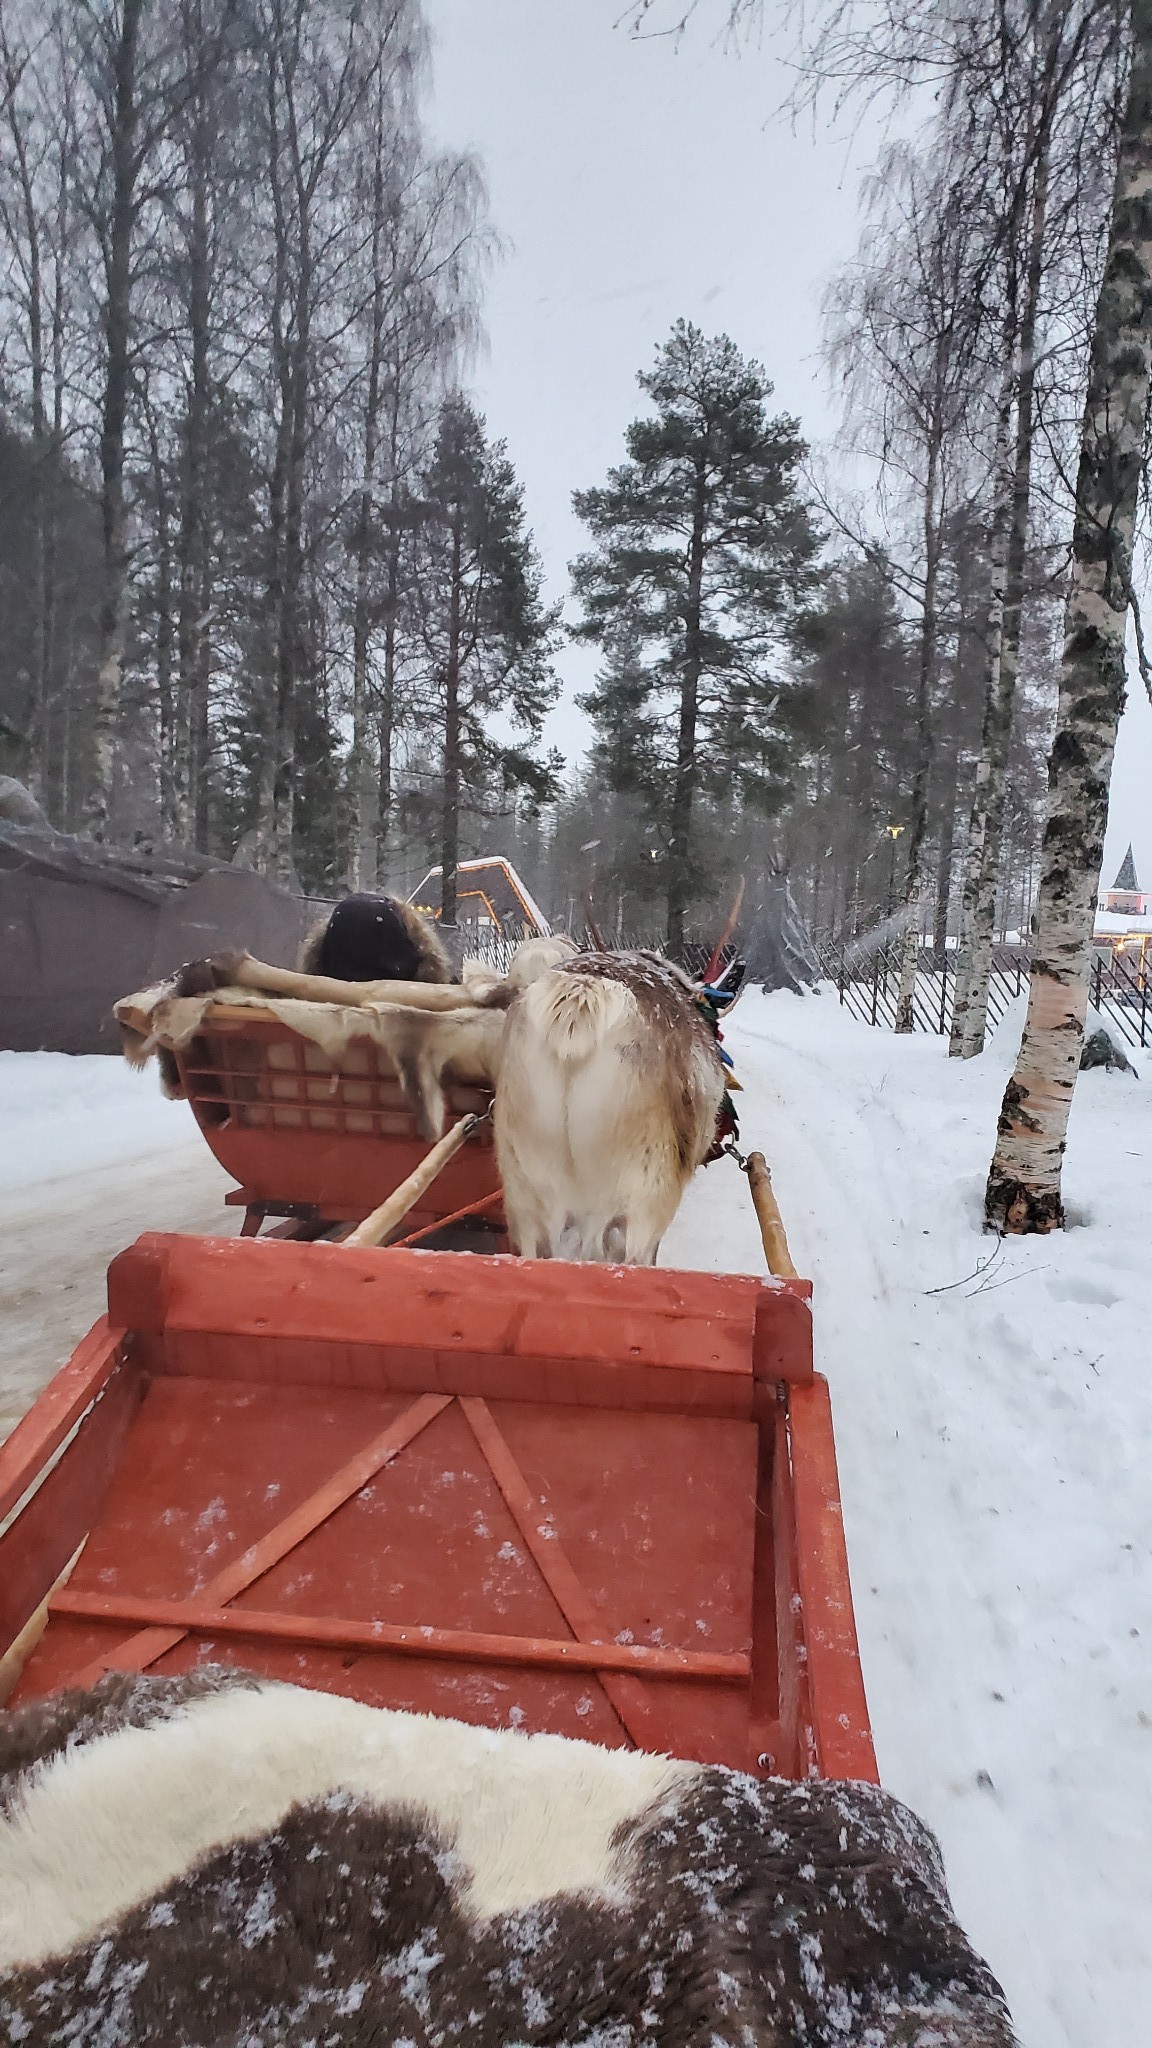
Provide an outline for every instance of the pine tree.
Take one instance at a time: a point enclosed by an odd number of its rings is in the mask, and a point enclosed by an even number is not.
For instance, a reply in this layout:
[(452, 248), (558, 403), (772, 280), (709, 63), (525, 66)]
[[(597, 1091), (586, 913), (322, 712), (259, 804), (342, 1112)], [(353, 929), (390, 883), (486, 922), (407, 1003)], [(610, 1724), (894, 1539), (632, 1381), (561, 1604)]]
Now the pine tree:
[(525, 520), (523, 495), (503, 443), (487, 444), (483, 421), (465, 400), (456, 397), (443, 406), (433, 458), (427, 472), (414, 539), (414, 576), (424, 653), (423, 706), (416, 721), (422, 742), (438, 743), (441, 755), (440, 805), (443, 921), (454, 925), (462, 809), (492, 812), (493, 782), (541, 801), (555, 794), (560, 763), (555, 753), (541, 759), (538, 749), (547, 713), (560, 688), (550, 663), (557, 641), (557, 613), (543, 602), (541, 565)]
[(743, 358), (727, 336), (708, 340), (698, 328), (681, 320), (640, 383), (656, 414), (635, 420), (626, 431), (627, 461), (611, 471), (604, 487), (575, 493), (574, 508), (591, 531), (594, 546), (571, 569), (584, 614), (578, 635), (605, 648), (609, 663), (584, 703), (601, 735), (601, 759), (618, 762), (616, 788), (642, 786), (659, 839), (660, 876), (667, 907), (667, 943), (674, 955), (683, 948), (686, 912), (707, 874), (698, 815), (701, 798), (724, 794), (770, 809), (789, 787), (790, 748), (773, 711), (782, 687), (782, 655), (800, 606), (812, 587), (819, 538), (798, 489), (798, 470), (804, 451), (795, 419), (765, 412), (771, 388), (760, 366)]
[(886, 832), (896, 823), (906, 829), (915, 764), (915, 678), (907, 631), (893, 594), (891, 564), (876, 552), (832, 564), (817, 604), (804, 620), (799, 685), (789, 703), (790, 719), (809, 757), (806, 812), (797, 853), (811, 874), (809, 909), (813, 930), (872, 921), (893, 908), (885, 896), (893, 845)]

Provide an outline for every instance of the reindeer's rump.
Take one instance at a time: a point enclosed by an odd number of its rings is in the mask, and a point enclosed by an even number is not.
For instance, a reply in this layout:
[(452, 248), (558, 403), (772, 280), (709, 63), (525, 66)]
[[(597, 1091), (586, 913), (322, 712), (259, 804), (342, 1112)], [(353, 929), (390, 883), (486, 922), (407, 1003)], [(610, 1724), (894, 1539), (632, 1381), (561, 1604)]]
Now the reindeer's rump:
[(426, 2045), (593, 2042), (690, 2048), (754, 2041), (768, 2048), (1010, 2048), (1012, 2037), (1000, 1990), (952, 1920), (934, 1841), (908, 1811), (873, 1786), (772, 1781), (554, 1738), (482, 1731), (210, 1671), (170, 1680), (110, 1675), (91, 1694), (67, 1693), (0, 1718), (0, 2029), (10, 2042), (129, 2043), (136, 2048), (296, 2048), (320, 2040), (339, 2048), (405, 2040)]
[(511, 1010), (502, 1058), (503, 1085), (496, 1106), (497, 1149), (514, 1238), (525, 1253), (642, 1263), (652, 1259), (679, 1203), (686, 1181), (709, 1153), (724, 1092), (724, 1077), (713, 1034), (685, 979), (655, 956), (596, 954), (565, 963), (523, 992)]

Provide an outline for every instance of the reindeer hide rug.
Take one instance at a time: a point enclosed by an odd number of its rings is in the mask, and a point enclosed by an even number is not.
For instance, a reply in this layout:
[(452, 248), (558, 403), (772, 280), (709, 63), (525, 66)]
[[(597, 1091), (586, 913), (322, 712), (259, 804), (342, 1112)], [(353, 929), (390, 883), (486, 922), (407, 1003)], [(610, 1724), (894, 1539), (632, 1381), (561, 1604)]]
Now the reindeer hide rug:
[(380, 2048), (583, 2044), (581, 2048), (747, 2048), (1009, 2048), (1013, 2038), (999, 1989), (952, 1919), (933, 1839), (906, 1810), (872, 1786), (773, 1781), (550, 1737), (490, 1732), (208, 1669), (173, 1679), (111, 1673), (91, 1693), (69, 1692), (0, 1716), (0, 2040), (26, 2048)]

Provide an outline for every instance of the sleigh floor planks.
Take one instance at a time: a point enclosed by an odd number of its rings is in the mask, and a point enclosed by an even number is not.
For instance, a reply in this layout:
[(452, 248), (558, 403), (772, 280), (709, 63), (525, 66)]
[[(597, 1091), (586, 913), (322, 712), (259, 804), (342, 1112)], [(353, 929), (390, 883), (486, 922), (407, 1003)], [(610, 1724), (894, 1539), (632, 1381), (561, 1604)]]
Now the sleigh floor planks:
[[(179, 1671), (209, 1659), (380, 1704), (651, 1749), (763, 1772), (876, 1777), (856, 1653), (825, 1388), (812, 1374), (806, 1289), (743, 1278), (433, 1254), (156, 1237), (141, 1238), (109, 1271), (110, 1311), (142, 1394), (116, 1426), (70, 1446), (76, 1499), (90, 1519), (87, 1544), (13, 1695), (24, 1700), (115, 1668)], [(45, 1444), (87, 1384), (86, 1366), (46, 1396)], [(21, 1552), (21, 1515), (5, 1539), (27, 1602), (49, 1591)], [(44, 1540), (30, 1516), (29, 1545)]]

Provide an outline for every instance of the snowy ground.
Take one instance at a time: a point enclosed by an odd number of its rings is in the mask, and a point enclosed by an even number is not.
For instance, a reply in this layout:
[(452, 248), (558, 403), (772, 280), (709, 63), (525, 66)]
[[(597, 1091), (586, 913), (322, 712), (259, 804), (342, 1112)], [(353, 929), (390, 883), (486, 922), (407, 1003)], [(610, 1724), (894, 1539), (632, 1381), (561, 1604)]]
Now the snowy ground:
[[(994, 1244), (979, 1232), (980, 1197), (1000, 1092), (1017, 1047), (1018, 1013), (982, 1060), (960, 1067), (934, 1038), (897, 1039), (853, 1022), (831, 998), (747, 996), (728, 1031), (742, 1081), (742, 1141), (767, 1153), (798, 1266), (815, 1279), (818, 1362), (832, 1384), (845, 1515), (864, 1667), (883, 1780), (940, 1834), (959, 1916), (1007, 1987), (1024, 2048), (1134, 2048), (1152, 2010), (1152, 1658), (1152, 1383), (1143, 1296), (1152, 1205), (1152, 1077), (1082, 1076), (1073, 1119), (1066, 1189), (1078, 1225), (1059, 1238)], [(220, 1207), (226, 1184), (181, 1106), (162, 1101), (153, 1072), (137, 1077), (118, 1061), (0, 1053), (0, 1436), (103, 1306), (103, 1269), (112, 1254), (145, 1227), (235, 1231), (238, 1218)], [(758, 1236), (738, 1170), (722, 1161), (700, 1176), (666, 1244), (662, 1263), (762, 1270)]]
[(240, 1214), (221, 1205), (231, 1183), (208, 1152), (186, 1105), (163, 1100), (154, 1070), (136, 1074), (119, 1058), (0, 1052), (0, 1439), (7, 1435), (51, 1373), (68, 1358), (76, 1342), (105, 1308), (105, 1272), (110, 1259), (140, 1232), (152, 1229), (236, 1233)]
[[(1152, 1368), (1146, 1293), (1152, 1204), (1152, 1076), (1082, 1075), (1070, 1131), (1065, 1193), (1078, 1225), (1056, 1239), (989, 1241), (980, 1231), (980, 1204), (1000, 1095), (1019, 1042), (1019, 1005), (979, 1062), (948, 1062), (942, 1041), (869, 1030), (823, 997), (746, 997), (727, 1034), (742, 1082), (742, 1143), (766, 1151), (797, 1266), (815, 1280), (817, 1362), (831, 1381), (856, 1615), (882, 1778), (938, 1831), (960, 1920), (1005, 1983), (1024, 2048), (1131, 2048), (1147, 2036), (1152, 2000)], [(665, 1245), (664, 1264), (754, 1267), (755, 1239), (746, 1217), (730, 1229), (730, 1179), (720, 1202), (713, 1176), (737, 1176), (723, 1161), (699, 1177)]]

